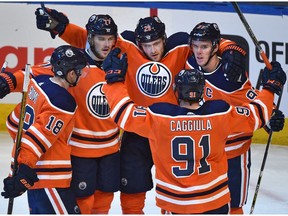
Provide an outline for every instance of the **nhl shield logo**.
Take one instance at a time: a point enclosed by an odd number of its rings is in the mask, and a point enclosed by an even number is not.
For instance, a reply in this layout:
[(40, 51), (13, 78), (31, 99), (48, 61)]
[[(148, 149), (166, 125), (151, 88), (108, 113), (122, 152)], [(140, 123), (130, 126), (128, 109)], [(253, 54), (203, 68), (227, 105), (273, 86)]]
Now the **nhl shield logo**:
[(136, 79), (138, 87), (143, 94), (152, 98), (162, 97), (161, 96), (166, 93), (170, 86), (172, 81), (171, 76), (172, 78), (171, 73), (169, 69), (163, 64), (158, 62), (149, 62), (145, 64), (141, 66), (140, 66), (136, 74)]

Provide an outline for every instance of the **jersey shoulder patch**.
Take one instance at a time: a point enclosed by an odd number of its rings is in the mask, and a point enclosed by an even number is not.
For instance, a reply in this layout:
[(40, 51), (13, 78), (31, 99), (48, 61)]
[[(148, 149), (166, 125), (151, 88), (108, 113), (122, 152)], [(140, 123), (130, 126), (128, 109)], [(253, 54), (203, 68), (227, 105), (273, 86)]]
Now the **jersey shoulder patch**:
[(65, 111), (71, 112), (75, 112), (77, 105), (75, 100), (73, 96), (64, 88), (56, 84), (50, 80), (51, 76), (46, 75), (36, 76), (35, 80), (40, 88), (44, 91), (47, 96), (52, 104), (58, 108), (59, 108)]

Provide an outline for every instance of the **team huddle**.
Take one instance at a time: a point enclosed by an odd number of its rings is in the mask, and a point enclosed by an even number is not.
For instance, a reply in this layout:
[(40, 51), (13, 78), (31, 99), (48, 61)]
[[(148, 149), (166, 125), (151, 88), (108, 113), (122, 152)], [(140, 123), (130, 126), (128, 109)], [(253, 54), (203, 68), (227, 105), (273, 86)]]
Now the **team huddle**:
[[(142, 18), (138, 21), (135, 31), (126, 30), (120, 34), (112, 17), (105, 14), (94, 14), (88, 19), (85, 29), (69, 22), (68, 16), (56, 10), (43, 7), (35, 10), (37, 29), (48, 31), (54, 40), (57, 36), (70, 45), (63, 45), (56, 48), (52, 54), (50, 61), (31, 67), (31, 78), (25, 107), (23, 131), (19, 150), (14, 146), (12, 153), (11, 170), (8, 177), (4, 179), (4, 191), (0, 194), (6, 198), (15, 198), (27, 191), (30, 214), (108, 214), (114, 197), (114, 193), (120, 191), (120, 201), (122, 214), (144, 214), (146, 193), (155, 186), (156, 196), (156, 204), (162, 214), (243, 214), (243, 207), (247, 200), (251, 162), (251, 142), (254, 131), (263, 127), (268, 131), (281, 131), (284, 125), (284, 115), (273, 103), (275, 94), (280, 95), (286, 82), (286, 75), (279, 62), (271, 61), (272, 69), (264, 68), (262, 75), (262, 90), (255, 89), (250, 82), (245, 66), (246, 51), (235, 42), (221, 37), (220, 29), (216, 23), (201, 22), (194, 27), (190, 33), (178, 32), (167, 37), (164, 23), (156, 16)], [(24, 71), (12, 72), (5, 71), (0, 74), (0, 99), (12, 92), (21, 92), (24, 81)], [(15, 143), (21, 116), (21, 104), (18, 104), (7, 118), (7, 128)], [(155, 178), (150, 172), (155, 164)]]

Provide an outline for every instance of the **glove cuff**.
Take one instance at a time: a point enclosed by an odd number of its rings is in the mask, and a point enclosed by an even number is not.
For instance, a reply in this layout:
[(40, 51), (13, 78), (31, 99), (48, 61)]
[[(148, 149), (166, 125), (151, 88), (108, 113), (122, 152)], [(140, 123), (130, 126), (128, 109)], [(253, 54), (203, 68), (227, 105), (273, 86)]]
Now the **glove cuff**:
[(224, 53), (224, 52), (228, 51), (235, 50), (239, 52), (244, 56), (246, 55), (246, 51), (239, 46), (240, 45), (233, 44), (231, 45), (229, 45), (225, 47), (222, 53), (223, 53), (222, 56)]
[(50, 34), (53, 39), (55, 39), (57, 35), (61, 36), (64, 32), (66, 28), (66, 26), (68, 25), (64, 24), (59, 23), (54, 29), (50, 30)]
[(31, 185), (32, 187), (35, 182), (39, 181), (39, 180), (36, 173), (32, 168), (25, 164), (20, 164), (19, 166), (18, 173), (20, 173), (24, 175), (32, 181), (34, 183)]
[(55, 31), (58, 33), (59, 37), (60, 36), (63, 34), (66, 28), (67, 24), (61, 23), (60, 23), (52, 30)]
[(265, 85), (264, 83), (263, 89), (266, 89), (272, 92), (273, 93), (277, 93), (275, 94), (280, 95), (280, 93), (282, 89), (283, 88), (281, 88), (278, 86), (272, 84), (266, 83)]
[(9, 93), (15, 89), (17, 83), (16, 80), (15, 76), (12, 73), (8, 72), (2, 72), (1, 74), (0, 72), (0, 77), (1, 79), (6, 81), (8, 86), (9, 86), (9, 90), (8, 94)]
[(267, 81), (263, 86), (263, 88), (270, 89), (275, 93), (279, 95), (282, 89), (283, 85), (280, 81), (275, 80), (271, 80), (271, 79)]

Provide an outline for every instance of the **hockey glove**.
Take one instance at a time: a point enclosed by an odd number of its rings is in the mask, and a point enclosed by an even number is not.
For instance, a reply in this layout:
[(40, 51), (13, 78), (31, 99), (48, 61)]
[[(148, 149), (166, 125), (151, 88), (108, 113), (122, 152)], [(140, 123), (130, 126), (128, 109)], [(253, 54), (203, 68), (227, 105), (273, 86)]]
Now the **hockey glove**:
[(228, 45), (224, 50), (222, 56), (222, 60), (224, 75), (228, 81), (233, 82), (244, 82), (246, 79), (245, 69), (245, 65), (246, 51), (242, 49), (239, 45)]
[(268, 127), (264, 129), (269, 133), (271, 129), (274, 132), (278, 132), (282, 130), (283, 130), (284, 127), (285, 117), (282, 111), (278, 110), (274, 110), (269, 122), (266, 126)]
[(116, 49), (111, 50), (103, 62), (103, 70), (105, 71), (106, 75), (105, 77), (106, 81), (108, 84), (116, 82), (122, 82), (125, 80), (125, 76), (127, 69), (128, 65), (127, 60), (127, 54), (125, 53), (121, 55), (121, 58), (118, 57), (118, 56), (121, 51), (119, 48), (114, 48)]
[(16, 80), (15, 76), (12, 73), (8, 72), (3, 72), (1, 73), (0, 74), (0, 99), (4, 98), (5, 96), (15, 89), (17, 83)]
[(262, 79), (263, 89), (267, 89), (278, 95), (280, 95), (281, 92), (284, 84), (285, 84), (286, 80), (286, 74), (283, 70), (279, 62), (275, 61), (273, 61), (271, 62), (272, 68), (271, 72), (266, 66), (264, 69), (262, 75)]
[(56, 35), (57, 35), (61, 36), (65, 30), (66, 26), (69, 24), (69, 20), (66, 15), (53, 9), (45, 8), (45, 10), (44, 12), (42, 8), (37, 8), (35, 12), (36, 18), (36, 22), (37, 28), (42, 30), (49, 31), (52, 38), (55, 39)]
[(20, 164), (19, 167), (18, 173), (14, 176), (12, 177), (8, 177), (3, 180), (4, 186), (4, 192), (1, 192), (1, 195), (5, 198), (12, 198), (17, 197), (21, 195), (28, 189), (33, 186), (35, 182), (39, 181), (37, 175), (33, 169), (28, 166), (24, 164)]

